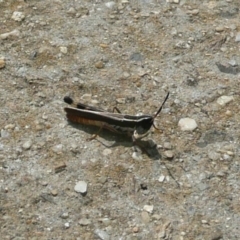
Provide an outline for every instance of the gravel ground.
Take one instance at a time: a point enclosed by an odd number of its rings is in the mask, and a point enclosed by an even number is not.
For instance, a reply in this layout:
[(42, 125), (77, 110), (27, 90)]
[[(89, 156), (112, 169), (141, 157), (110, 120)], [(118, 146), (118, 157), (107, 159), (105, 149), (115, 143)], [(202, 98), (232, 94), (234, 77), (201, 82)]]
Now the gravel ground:
[[(240, 170), (239, 151), (240, 93), (240, 4), (239, 0), (194, 1), (186, 0), (142, 0), (96, 1), (78, 0), (72, 1), (0, 0), (0, 98), (2, 103), (0, 122), (0, 213), (1, 239), (71, 239), (82, 240), (89, 239), (116, 240), (175, 239), (179, 240), (192, 239), (216, 240), (221, 239), (239, 239), (240, 231)], [(160, 106), (168, 91), (170, 96), (162, 111), (155, 121), (160, 130), (151, 129), (150, 133), (142, 142), (146, 148), (146, 152), (133, 148), (131, 140), (102, 130), (96, 140), (85, 141), (98, 130), (93, 127), (71, 124), (65, 119), (63, 96), (69, 95), (77, 101), (110, 110), (116, 106), (125, 114), (153, 114)]]

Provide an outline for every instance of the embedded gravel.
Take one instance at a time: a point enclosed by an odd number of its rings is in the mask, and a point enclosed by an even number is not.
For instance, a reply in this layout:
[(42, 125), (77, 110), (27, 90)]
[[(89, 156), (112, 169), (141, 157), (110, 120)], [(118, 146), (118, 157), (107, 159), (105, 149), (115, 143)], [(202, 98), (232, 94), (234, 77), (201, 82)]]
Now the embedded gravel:
[[(210, 1), (166, 0), (72, 1), (0, 0), (0, 98), (1, 102), (0, 121), (0, 239), (77, 239), (127, 240), (164, 239), (197, 240), (240, 239), (240, 148), (239, 144), (240, 128), (240, 80), (240, 0), (214, 0)], [(76, 101), (102, 108), (110, 111), (115, 107), (128, 114), (153, 114), (160, 106), (168, 91), (170, 97), (155, 122), (160, 131), (152, 128), (149, 135), (141, 141), (144, 149), (133, 148), (131, 140), (104, 130), (92, 141), (86, 140), (99, 130), (93, 127), (72, 124), (66, 120), (63, 97), (70, 96)]]

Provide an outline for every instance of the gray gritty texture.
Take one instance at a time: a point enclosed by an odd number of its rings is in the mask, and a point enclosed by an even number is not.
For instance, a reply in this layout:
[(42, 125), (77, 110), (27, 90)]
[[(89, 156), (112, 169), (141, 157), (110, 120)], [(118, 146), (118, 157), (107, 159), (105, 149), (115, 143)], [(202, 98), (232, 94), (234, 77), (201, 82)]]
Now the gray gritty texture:
[[(240, 43), (238, 39), (240, 28), (240, 0), (192, 1), (140, 0), (100, 1), (78, 0), (74, 1), (0, 0), (0, 97), (1, 103), (0, 116), (0, 239), (75, 239), (79, 240), (104, 239), (138, 240), (153, 239), (195, 240), (240, 239), (240, 171), (239, 166), (240, 104)], [(107, 131), (101, 131), (96, 140), (86, 141), (92, 134), (98, 132), (97, 128), (67, 123), (65, 115), (63, 97), (68, 94), (78, 101), (109, 110), (116, 106), (125, 114), (154, 114), (169, 90), (170, 96), (162, 111), (155, 121), (160, 131), (152, 129), (144, 141), (148, 144), (148, 154), (140, 151), (135, 152), (130, 139), (119, 136)], [(183, 132), (177, 124), (182, 117), (196, 120), (197, 129)], [(87, 185), (86, 194), (74, 191), (75, 184), (83, 180)], [(230, 96), (232, 100), (225, 104), (217, 104), (220, 96)]]

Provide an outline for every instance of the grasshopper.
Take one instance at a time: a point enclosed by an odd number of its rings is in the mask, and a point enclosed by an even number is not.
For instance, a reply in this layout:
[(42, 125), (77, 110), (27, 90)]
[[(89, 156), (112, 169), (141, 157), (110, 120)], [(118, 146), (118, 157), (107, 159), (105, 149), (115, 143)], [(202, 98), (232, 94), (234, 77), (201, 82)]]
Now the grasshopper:
[(154, 120), (162, 110), (163, 106), (169, 97), (169, 93), (168, 92), (162, 104), (156, 113), (152, 115), (142, 115), (138, 116), (123, 114), (121, 114), (119, 110), (115, 108), (119, 113), (115, 113), (106, 111), (102, 109), (80, 103), (74, 104), (73, 99), (68, 96), (64, 97), (64, 102), (70, 105), (75, 105), (75, 107), (68, 107), (64, 108), (68, 120), (72, 122), (89, 125), (95, 126), (99, 127), (99, 131), (95, 136), (89, 139), (94, 139), (102, 129), (107, 129), (114, 133), (123, 134), (132, 137), (133, 142), (136, 142), (136, 140), (141, 139), (148, 135), (149, 131), (152, 126), (157, 129), (158, 129), (154, 124)]

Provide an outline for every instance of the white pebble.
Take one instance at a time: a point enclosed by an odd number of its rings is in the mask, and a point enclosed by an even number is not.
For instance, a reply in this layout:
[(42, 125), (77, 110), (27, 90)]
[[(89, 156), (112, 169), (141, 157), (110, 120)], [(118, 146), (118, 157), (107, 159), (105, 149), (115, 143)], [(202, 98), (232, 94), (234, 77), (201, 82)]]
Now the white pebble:
[(114, 3), (116, 2), (113, 1), (105, 3), (106, 7), (111, 8), (116, 4)]
[(171, 159), (175, 156), (174, 155), (173, 151), (169, 150), (165, 150), (167, 151), (164, 151), (164, 154), (167, 159)]
[(15, 124), (9, 124), (5, 126), (4, 129), (11, 129), (11, 130), (15, 128)]
[(63, 46), (62, 47), (61, 45), (60, 50), (63, 54), (67, 54), (68, 50), (67, 47)]
[(235, 59), (231, 59), (228, 63), (232, 66), (234, 67), (238, 65)]
[(230, 160), (231, 158), (228, 154), (224, 154), (223, 157), (224, 160)]
[(70, 224), (68, 222), (64, 224), (64, 226), (66, 229), (70, 227)]
[(29, 140), (27, 141), (22, 145), (23, 149), (27, 150), (31, 148), (32, 144), (32, 142), (33, 141)]
[(86, 193), (87, 191), (87, 183), (84, 181), (80, 181), (78, 182), (77, 182), (74, 188), (75, 191), (81, 193)]
[(104, 240), (109, 240), (110, 238), (110, 237), (107, 232), (104, 231), (100, 229), (96, 229), (94, 232), (98, 237), (99, 239)]
[(154, 206), (152, 205), (145, 205), (143, 208), (143, 210), (148, 211), (146, 212), (152, 213), (153, 211)]
[(178, 125), (181, 129), (183, 131), (192, 131), (197, 128), (197, 124), (195, 120), (190, 118), (182, 118), (181, 120), (180, 118)]
[(234, 99), (233, 96), (222, 96), (217, 99), (217, 103), (222, 106), (224, 106), (228, 103), (232, 101)]
[(161, 175), (158, 180), (159, 182), (163, 182), (165, 178), (165, 176), (163, 175)]
[(13, 13), (11, 18), (16, 21), (20, 22), (21, 21), (25, 18), (25, 14), (24, 16), (23, 12), (20, 12), (17, 11), (13, 12)]
[(229, 156), (233, 156), (234, 154), (235, 153), (231, 151), (227, 151), (227, 153)]
[(61, 144), (57, 144), (59, 145), (56, 145), (52, 147), (52, 151), (58, 154), (62, 153), (63, 147), (63, 145)]

